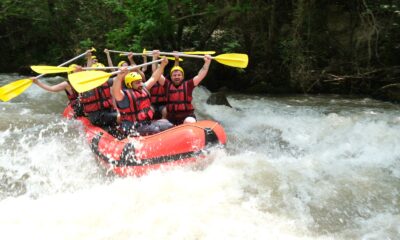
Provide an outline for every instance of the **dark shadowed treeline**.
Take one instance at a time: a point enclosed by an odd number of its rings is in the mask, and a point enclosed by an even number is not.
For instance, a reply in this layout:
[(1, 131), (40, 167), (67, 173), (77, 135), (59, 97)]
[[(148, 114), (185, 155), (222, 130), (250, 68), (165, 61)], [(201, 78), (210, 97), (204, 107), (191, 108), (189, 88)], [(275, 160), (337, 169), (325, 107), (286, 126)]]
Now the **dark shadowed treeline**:
[[(219, 54), (232, 52), (248, 54), (250, 61), (247, 69), (236, 69), (215, 62), (204, 84), (213, 90), (225, 87), (234, 90), (246, 90), (250, 92), (273, 93), (345, 93), (368, 94), (385, 85), (400, 82), (400, 5), (398, 1), (374, 0), (333, 1), (327, 0), (252, 0), (248, 1), (236, 0), (211, 1), (193, 0), (93, 0), (89, 1), (75, 0), (33, 0), (29, 1), (15, 0), (1, 0), (0, 5), (0, 72), (20, 72), (28, 70), (29, 65), (39, 64), (56, 65), (82, 52), (93, 45), (99, 51), (95, 54), (105, 63), (103, 48), (140, 52), (145, 49), (177, 50), (215, 50)], [(195, 59), (186, 59), (182, 64), (187, 69), (188, 75), (195, 74), (203, 62)], [(114, 61), (119, 61), (119, 57), (115, 55)]]

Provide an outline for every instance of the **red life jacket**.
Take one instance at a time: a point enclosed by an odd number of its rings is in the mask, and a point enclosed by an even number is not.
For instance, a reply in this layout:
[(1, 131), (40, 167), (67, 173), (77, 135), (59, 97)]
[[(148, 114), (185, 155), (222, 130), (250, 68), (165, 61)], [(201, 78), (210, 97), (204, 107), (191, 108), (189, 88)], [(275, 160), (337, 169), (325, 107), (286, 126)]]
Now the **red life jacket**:
[(112, 81), (109, 80), (101, 86), (89, 91), (82, 93), (80, 100), (80, 101), (83, 105), (84, 110), (87, 114), (88, 113), (101, 110), (113, 108), (111, 92)]
[(165, 82), (166, 86), (166, 91), (167, 105), (166, 103), (168, 113), (181, 112), (189, 112), (189, 113), (194, 111), (194, 108), (191, 102), (192, 102), (192, 94), (194, 85), (190, 88), (189, 82), (194, 80), (184, 80), (179, 86), (175, 86), (171, 81), (167, 81)]
[(154, 113), (151, 107), (150, 93), (144, 87), (143, 90), (139, 91), (131, 89), (124, 89), (125, 96), (129, 99), (129, 106), (126, 108), (122, 108), (118, 107), (120, 114), (120, 121), (128, 121), (136, 123), (151, 121), (153, 118)]
[(165, 90), (164, 86), (162, 86), (157, 82), (150, 90), (151, 98), (151, 102), (152, 104), (156, 104), (160, 105), (161, 104), (165, 104), (166, 101)]
[(79, 97), (79, 93), (73, 88), (69, 82), (67, 82), (72, 92), (71, 94), (66, 88), (65, 91), (67, 96), (69, 100), (69, 103), (72, 107), (74, 109), (75, 117), (80, 116), (84, 116), (84, 113), (82, 104), (80, 102)]
[(65, 89), (66, 94), (70, 102), (74, 101), (74, 100), (78, 99), (79, 95), (79, 93), (73, 88), (69, 82), (67, 82), (70, 87), (70, 88), (72, 92), (72, 94), (68, 91)]

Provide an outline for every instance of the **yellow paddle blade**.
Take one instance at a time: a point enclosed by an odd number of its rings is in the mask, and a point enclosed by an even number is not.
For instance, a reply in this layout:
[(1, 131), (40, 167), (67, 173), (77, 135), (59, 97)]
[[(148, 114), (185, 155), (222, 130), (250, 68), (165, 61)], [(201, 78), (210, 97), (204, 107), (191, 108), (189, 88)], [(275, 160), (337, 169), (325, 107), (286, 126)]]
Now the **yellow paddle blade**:
[(68, 78), (71, 84), (76, 91), (80, 93), (88, 91), (100, 86), (108, 80), (111, 75), (112, 77), (112, 73), (109, 73), (101, 71), (83, 71), (81, 72), (73, 73), (68, 75)]
[(66, 72), (70, 72), (74, 70), (74, 67), (66, 67), (48, 66), (31, 66), (31, 69), (36, 72), (42, 74), (62, 73)]
[(228, 53), (226, 54), (222, 54), (212, 58), (214, 59), (220, 63), (230, 66), (241, 68), (246, 68), (248, 64), (248, 55), (246, 54), (232, 53)]
[(0, 88), (0, 99), (5, 102), (11, 100), (11, 99), (16, 97), (26, 90), (33, 82), (33, 80), (29, 79), (20, 79), (22, 80), (15, 81), (4, 86)]
[(195, 54), (200, 55), (204, 55), (209, 54), (207, 55), (212, 55), (216, 53), (215, 51), (195, 51), (191, 52), (183, 52), (181, 53), (192, 55), (190, 54), (197, 55)]

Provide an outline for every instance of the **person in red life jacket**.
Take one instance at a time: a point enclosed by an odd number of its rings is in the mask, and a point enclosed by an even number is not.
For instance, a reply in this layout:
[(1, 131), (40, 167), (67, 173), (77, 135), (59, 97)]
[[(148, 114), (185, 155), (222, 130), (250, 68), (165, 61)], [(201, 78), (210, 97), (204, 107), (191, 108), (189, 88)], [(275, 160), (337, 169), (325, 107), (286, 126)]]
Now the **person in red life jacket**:
[[(112, 128), (118, 125), (118, 113), (115, 108), (113, 103), (113, 99), (111, 93), (111, 88), (113, 84), (113, 79), (109, 78), (105, 83), (98, 87), (89, 91), (84, 92), (80, 94), (80, 101), (83, 106), (83, 109), (85, 114), (93, 125), (105, 128)], [(98, 62), (96, 56), (92, 56), (91, 51), (86, 55), (87, 59), (87, 67), (104, 67), (104, 65)]]
[(128, 73), (127, 68), (122, 68), (120, 73), (114, 79), (113, 94), (115, 98), (117, 107), (120, 113), (121, 128), (125, 136), (138, 133), (141, 135), (148, 135), (157, 133), (174, 126), (165, 119), (153, 121), (153, 117), (154, 113), (151, 105), (149, 89), (158, 81), (168, 61), (165, 57), (160, 66), (144, 84), (142, 81), (142, 77), (136, 72), (132, 72)]
[(184, 78), (184, 70), (179, 66), (175, 66), (171, 69), (170, 74), (170, 79), (166, 79), (164, 76), (161, 76), (159, 81), (160, 85), (164, 86), (165, 93), (166, 97), (166, 102), (167, 118), (172, 124), (178, 125), (184, 123), (192, 123), (197, 121), (194, 112), (194, 107), (192, 103), (192, 93), (195, 87), (199, 85), (202, 80), (204, 79), (208, 72), (209, 67), (212, 59), (210, 55), (204, 55), (204, 64), (196, 76), (190, 79), (186, 80)]
[[(33, 83), (34, 83), (38, 86), (50, 92), (56, 92), (65, 91), (69, 101), (69, 103), (74, 110), (75, 114), (74, 115), (75, 117), (84, 116), (83, 108), (79, 100), (79, 94), (71, 85), (69, 81), (64, 81), (58, 84), (50, 86), (40, 81), (35, 77), (32, 77)], [(82, 71), (82, 67), (75, 64), (72, 64), (68, 67), (73, 67), (76, 69), (72, 72), (77, 72)]]
[[(108, 49), (104, 49), (104, 53), (106, 54), (108, 65), (110, 67), (114, 67), (110, 54), (110, 53)], [(117, 66), (119, 67), (117, 68), (125, 67), (129, 66), (128, 62), (123, 60), (124, 61), (120, 61)], [(131, 58), (133, 57), (133, 54), (129, 54), (131, 55), (128, 55), (128, 59), (130, 60), (132, 66), (133, 59), (131, 62)]]
[(95, 67), (93, 68), (100, 67), (105, 67), (105, 65), (99, 62), (96, 56), (92, 55), (91, 51), (90, 53), (89, 51), (86, 56), (87, 58), (87, 67)]
[(94, 125), (102, 127), (113, 127), (117, 126), (118, 118), (118, 113), (115, 108), (113, 103), (113, 99), (111, 93), (111, 88), (113, 84), (113, 78), (109, 78), (105, 83), (98, 87), (88, 91), (81, 93), (80, 101), (83, 106), (84, 113), (87, 115), (91, 123)]
[[(166, 99), (164, 86), (163, 86), (158, 82), (150, 89), (151, 99), (151, 103), (153, 107), (154, 111), (154, 119), (165, 119), (167, 118), (166, 103)], [(153, 72), (157, 70), (158, 65), (159, 64), (156, 63), (152, 64), (152, 70)], [(174, 66), (178, 66), (179, 64), (179, 57), (175, 57), (175, 61)], [(157, 60), (158, 59), (158, 55), (153, 55), (153, 61)]]

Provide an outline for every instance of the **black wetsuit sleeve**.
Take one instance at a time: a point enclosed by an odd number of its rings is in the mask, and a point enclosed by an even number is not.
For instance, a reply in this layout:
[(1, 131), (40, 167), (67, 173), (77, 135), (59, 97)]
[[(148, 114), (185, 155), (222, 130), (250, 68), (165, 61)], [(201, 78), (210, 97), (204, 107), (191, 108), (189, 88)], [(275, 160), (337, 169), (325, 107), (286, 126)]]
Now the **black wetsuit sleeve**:
[(126, 94), (125, 92), (124, 97), (121, 101), (116, 101), (118, 108), (128, 108), (130, 104), (129, 101), (128, 96), (127, 98)]
[(109, 86), (112, 86), (114, 81), (113, 82), (113, 77), (112, 77), (108, 79), (107, 82)]

